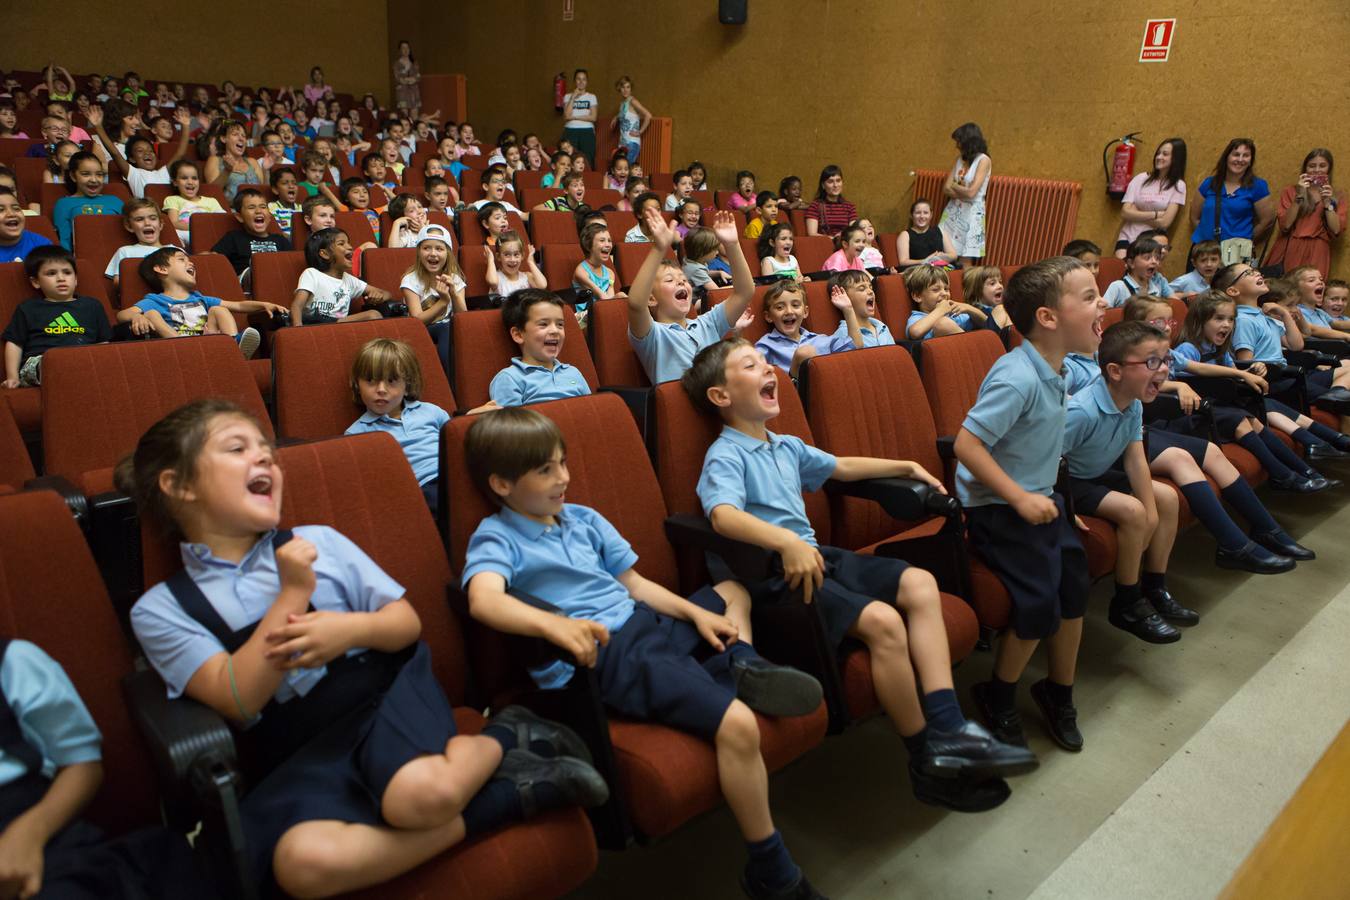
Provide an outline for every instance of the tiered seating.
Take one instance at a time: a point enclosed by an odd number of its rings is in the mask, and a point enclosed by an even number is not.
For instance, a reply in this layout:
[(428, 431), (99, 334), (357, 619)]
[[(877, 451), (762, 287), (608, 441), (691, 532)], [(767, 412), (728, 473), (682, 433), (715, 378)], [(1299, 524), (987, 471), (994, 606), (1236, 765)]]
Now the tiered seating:
[[(501, 314), (498, 310), (483, 310), (457, 314), (452, 321), (453, 347), (452, 351), (453, 383), (456, 398), (466, 408), (474, 408), (489, 400), (488, 388), (494, 376), (510, 363), (511, 358), (519, 355), (519, 347), (511, 339), (502, 323)], [(564, 306), (564, 345), (559, 357), (560, 361), (577, 368), (593, 391), (599, 386), (595, 368), (588, 349), (585, 337), (571, 309)]]

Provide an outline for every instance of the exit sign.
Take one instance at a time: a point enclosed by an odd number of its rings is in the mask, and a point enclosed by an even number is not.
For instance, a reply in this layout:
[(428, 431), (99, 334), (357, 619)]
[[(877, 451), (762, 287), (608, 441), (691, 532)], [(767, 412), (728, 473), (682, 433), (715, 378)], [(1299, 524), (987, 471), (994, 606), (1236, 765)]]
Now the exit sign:
[(1153, 19), (1146, 22), (1139, 58), (1139, 62), (1164, 62), (1168, 60), (1171, 46), (1175, 32), (1176, 19)]

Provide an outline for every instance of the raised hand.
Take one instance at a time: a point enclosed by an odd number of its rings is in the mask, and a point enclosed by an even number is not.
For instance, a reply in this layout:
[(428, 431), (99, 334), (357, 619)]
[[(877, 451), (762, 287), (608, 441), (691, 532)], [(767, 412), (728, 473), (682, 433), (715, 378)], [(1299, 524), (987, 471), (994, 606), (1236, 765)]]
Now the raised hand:
[(87, 122), (91, 127), (96, 129), (101, 126), (104, 120), (104, 113), (102, 108), (96, 105), (91, 104), (86, 115)]
[(735, 218), (731, 212), (722, 209), (715, 214), (713, 229), (715, 235), (723, 245), (730, 245), (736, 243), (739, 237)]
[(661, 211), (648, 207), (644, 212), (644, 218), (649, 230), (653, 244), (663, 253), (669, 249), (678, 238), (678, 233), (675, 229), (674, 224), (666, 222)]

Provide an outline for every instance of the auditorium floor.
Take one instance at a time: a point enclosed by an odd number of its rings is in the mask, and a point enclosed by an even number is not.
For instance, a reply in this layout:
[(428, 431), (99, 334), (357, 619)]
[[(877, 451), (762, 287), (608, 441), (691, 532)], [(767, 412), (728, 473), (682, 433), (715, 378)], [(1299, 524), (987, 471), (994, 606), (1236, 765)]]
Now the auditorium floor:
[[(1078, 756), (1052, 746), (1024, 689), (1021, 696), (1028, 736), (1043, 765), (1037, 772), (1012, 782), (1014, 796), (999, 810), (971, 817), (919, 805), (909, 793), (900, 742), (883, 720), (873, 720), (824, 745), (771, 780), (777, 825), (816, 886), (833, 899), (902, 897), (1019, 900), (1214, 897), (1350, 715), (1343, 652), (1350, 643), (1350, 559), (1343, 536), (1350, 532), (1350, 486), (1318, 498), (1260, 492), (1279, 520), (1320, 558), (1284, 576), (1257, 576), (1219, 570), (1212, 565), (1213, 541), (1196, 525), (1181, 534), (1170, 578), (1173, 594), (1205, 616), (1177, 645), (1158, 647), (1142, 644), (1105, 624), (1108, 581), (1098, 583), (1087, 625), (1076, 699), (1087, 748)], [(653, 846), (602, 854), (599, 872), (574, 898), (735, 898), (743, 852), (731, 816), (721, 809)], [(977, 652), (957, 670), (957, 687), (966, 706), (968, 685), (987, 676), (991, 657)], [(1044, 674), (1038, 657), (1030, 677)]]

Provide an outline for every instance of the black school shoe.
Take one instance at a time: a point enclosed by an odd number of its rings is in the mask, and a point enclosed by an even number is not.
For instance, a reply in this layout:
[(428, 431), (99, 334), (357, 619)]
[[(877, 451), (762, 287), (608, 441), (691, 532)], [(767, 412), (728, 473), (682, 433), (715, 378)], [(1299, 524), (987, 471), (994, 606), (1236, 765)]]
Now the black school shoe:
[(1157, 612), (1164, 619), (1170, 622), (1187, 625), (1194, 625), (1199, 623), (1200, 619), (1199, 613), (1178, 603), (1167, 590), (1158, 590), (1144, 593), (1144, 598)]
[(803, 874), (795, 883), (786, 889), (775, 891), (767, 888), (751, 880), (743, 873), (740, 881), (743, 892), (753, 900), (829, 900), (813, 887)]
[[(579, 806), (585, 808), (593, 808), (604, 804), (609, 799), (609, 789), (602, 776), (589, 764), (581, 760), (565, 756), (549, 759), (518, 748), (507, 752), (492, 779), (502, 778), (514, 782), (526, 819), (531, 818), (542, 811), (560, 806)], [(541, 783), (555, 787), (557, 796), (561, 802), (540, 802), (535, 790)]]
[(926, 775), (941, 778), (968, 778), (979, 780), (1023, 775), (1035, 770), (1039, 764), (1035, 755), (1025, 747), (998, 741), (983, 726), (968, 720), (959, 730), (952, 732), (939, 732), (929, 726), (927, 740), (921, 753), (917, 754), (910, 764)]
[(537, 743), (541, 742), (549, 746), (550, 752), (544, 755), (551, 757), (567, 756), (592, 764), (593, 760), (589, 750), (583, 740), (571, 729), (564, 724), (541, 718), (524, 706), (510, 705), (494, 715), (488, 724), (503, 726), (514, 730), (517, 748), (529, 750)]
[(1047, 687), (1047, 683), (1044, 679), (1032, 685), (1030, 689), (1031, 696), (1044, 716), (1052, 739), (1064, 749), (1073, 752), (1081, 752), (1084, 745), (1083, 737), (1077, 726), (1077, 710), (1072, 704), (1058, 705), (1050, 697)]
[(1020, 715), (1016, 709), (1004, 711), (995, 711), (990, 701), (988, 683), (977, 683), (971, 687), (971, 694), (977, 711), (984, 724), (996, 739), (1004, 744), (1023, 748), (1027, 746)]
[(925, 775), (911, 762), (909, 766), (909, 773), (914, 796), (922, 803), (958, 812), (971, 813), (985, 812), (1003, 804), (1011, 796), (1011, 790), (1004, 779), (942, 778)]
[(1329, 443), (1319, 442), (1311, 445), (1307, 448), (1306, 457), (1310, 460), (1335, 460), (1350, 457), (1350, 453), (1340, 449)]
[(795, 668), (773, 664), (759, 657), (737, 658), (731, 665), (736, 683), (736, 696), (754, 711), (776, 717), (810, 715), (820, 706), (823, 696), (822, 686), (814, 677)]
[(1288, 556), (1277, 553), (1265, 546), (1264, 542), (1253, 539), (1238, 550), (1226, 550), (1222, 547), (1216, 548), (1215, 563), (1220, 568), (1249, 571), (1258, 574), (1274, 574), (1286, 572), (1295, 569), (1296, 561)]
[(1298, 561), (1310, 561), (1316, 558), (1315, 552), (1297, 543), (1294, 539), (1281, 529), (1277, 529), (1269, 532), (1251, 534), (1252, 540), (1273, 554)]
[(1320, 485), (1312, 479), (1299, 474), (1294, 474), (1282, 479), (1269, 478), (1269, 483), (1273, 489), (1297, 493), (1313, 493), (1324, 489), (1329, 485)]
[(1181, 633), (1165, 621), (1147, 601), (1141, 597), (1128, 606), (1112, 606), (1108, 614), (1108, 620), (1110, 624), (1127, 632), (1146, 642), (1154, 644), (1169, 644), (1180, 640)]

